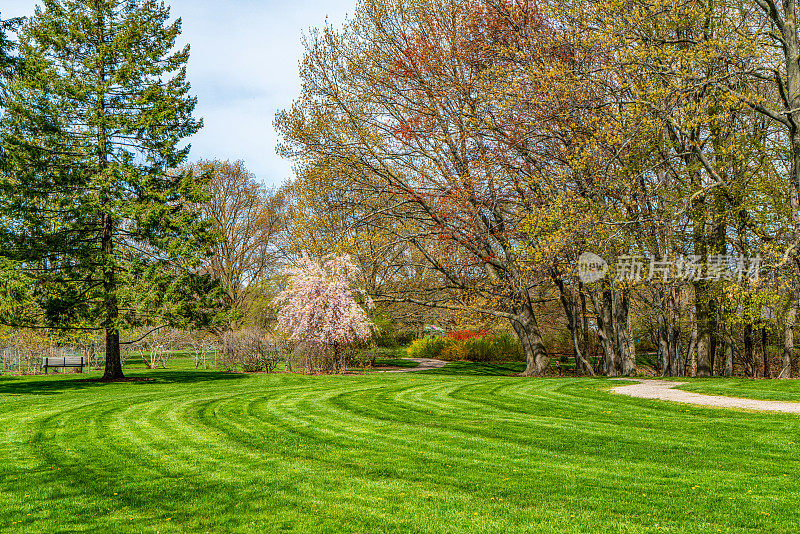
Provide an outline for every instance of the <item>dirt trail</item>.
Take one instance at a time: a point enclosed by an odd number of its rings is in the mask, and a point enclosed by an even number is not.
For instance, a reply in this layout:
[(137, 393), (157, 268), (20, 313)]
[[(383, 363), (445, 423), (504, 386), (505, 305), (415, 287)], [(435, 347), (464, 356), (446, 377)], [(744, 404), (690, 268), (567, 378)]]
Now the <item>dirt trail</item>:
[(633, 384), (614, 387), (610, 391), (614, 393), (640, 398), (661, 400), (712, 407), (789, 413), (800, 414), (800, 403), (790, 402), (758, 400), (733, 397), (698, 394), (672, 388), (687, 383), (658, 380), (643, 380)]

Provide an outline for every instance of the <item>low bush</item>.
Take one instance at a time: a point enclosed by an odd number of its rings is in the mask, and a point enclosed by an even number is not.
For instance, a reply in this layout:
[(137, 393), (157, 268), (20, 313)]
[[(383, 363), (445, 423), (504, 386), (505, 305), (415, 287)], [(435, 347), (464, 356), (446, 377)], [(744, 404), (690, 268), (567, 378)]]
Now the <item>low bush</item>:
[[(296, 370), (311, 374), (337, 374), (346, 372), (351, 364), (362, 368), (370, 363), (372, 356), (368, 354), (362, 343), (351, 343), (339, 345), (328, 345), (313, 341), (303, 341), (292, 344), (292, 350), (287, 351), (284, 357), (289, 371)], [(374, 349), (382, 351), (387, 349)]]
[(398, 346), (408, 346), (418, 338), (417, 332), (410, 330), (401, 330), (396, 333), (396, 339)]
[(372, 329), (373, 333), (372, 340), (377, 347), (390, 348), (396, 348), (399, 344), (397, 338), (397, 332), (394, 320), (389, 316), (378, 313), (372, 317), (373, 324)]
[(451, 342), (446, 344), (440, 354), (439, 358), (446, 361), (465, 361), (470, 359), (464, 343), (453, 339)]
[(524, 351), (517, 336), (507, 331), (501, 331), (494, 335), (492, 340), (493, 354), (493, 361), (525, 361), (525, 356)]
[(444, 338), (437, 336), (425, 336), (427, 337), (420, 338), (411, 343), (407, 351), (408, 358), (439, 358), (448, 341)]
[(524, 352), (518, 340), (509, 332), (489, 333), (484, 331), (476, 334), (468, 336), (460, 332), (455, 336), (450, 335), (443, 337), (429, 336), (415, 340), (407, 350), (408, 356), (414, 358), (431, 358), (452, 361), (459, 361), (463, 360), (486, 363), (493, 362), (524, 361)]
[(237, 332), (226, 332), (223, 341), (223, 346), (219, 360), (221, 367), (228, 372), (240, 369), (245, 372), (259, 372), (263, 371), (270, 372), (274, 370), (280, 358), (280, 350), (276, 343), (257, 330), (245, 330)]
[(462, 343), (468, 360), (475, 362), (488, 362), (498, 360), (496, 354), (496, 346), (494, 338), (488, 336), (486, 337), (475, 337), (466, 339)]

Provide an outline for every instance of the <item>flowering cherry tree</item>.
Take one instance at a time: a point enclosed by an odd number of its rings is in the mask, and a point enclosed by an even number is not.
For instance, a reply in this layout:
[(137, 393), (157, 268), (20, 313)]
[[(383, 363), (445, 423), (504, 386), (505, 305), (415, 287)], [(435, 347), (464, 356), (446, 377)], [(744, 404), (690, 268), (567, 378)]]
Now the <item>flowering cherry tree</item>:
[(363, 292), (351, 288), (359, 272), (358, 268), (347, 255), (327, 255), (317, 262), (307, 257), (302, 260), (301, 265), (286, 271), (289, 276), (287, 289), (279, 294), (275, 301), (281, 307), (277, 317), (279, 325), (294, 341), (308, 341), (332, 347), (337, 354), (338, 347), (360, 340), (367, 341), (372, 335), (371, 328), (372, 324), (365, 311), (355, 298), (360, 294), (369, 308), (373, 306), (371, 299)]

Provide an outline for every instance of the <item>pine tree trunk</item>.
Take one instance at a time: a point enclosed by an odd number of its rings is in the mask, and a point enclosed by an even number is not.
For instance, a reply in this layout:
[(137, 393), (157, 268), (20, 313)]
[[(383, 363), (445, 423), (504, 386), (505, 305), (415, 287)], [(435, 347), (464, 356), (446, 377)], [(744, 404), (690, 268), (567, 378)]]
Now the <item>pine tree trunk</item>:
[[(103, 273), (104, 325), (106, 336), (106, 349), (105, 368), (103, 380), (116, 380), (124, 378), (121, 362), (120, 339), (117, 321), (119, 317), (114, 255), (114, 220), (110, 213), (106, 212), (102, 214), (101, 227), (101, 248)], [(102, 173), (108, 169), (108, 141), (104, 123), (100, 120), (97, 132), (98, 156), (98, 164)], [(99, 118), (103, 119), (106, 114), (106, 108), (105, 95), (101, 93), (98, 97), (97, 111)], [(101, 209), (107, 209), (110, 201), (110, 190), (102, 190), (101, 201)], [(104, 89), (106, 77), (105, 65), (101, 60), (99, 71), (100, 83), (100, 90)], [(104, 42), (103, 30), (106, 24), (100, 11), (98, 16), (98, 27), (100, 31), (100, 43)]]
[(119, 340), (119, 332), (113, 329), (106, 330), (106, 348), (105, 367), (103, 380), (116, 380), (124, 378), (124, 376), (121, 365), (121, 356)]
[(113, 261), (113, 236), (112, 232), (113, 224), (111, 217), (105, 214), (102, 225), (103, 277), (105, 308), (104, 326), (106, 335), (106, 349), (105, 368), (103, 380), (115, 380), (124, 378), (121, 363), (119, 332), (117, 325), (118, 313), (118, 307), (116, 293), (117, 289)]

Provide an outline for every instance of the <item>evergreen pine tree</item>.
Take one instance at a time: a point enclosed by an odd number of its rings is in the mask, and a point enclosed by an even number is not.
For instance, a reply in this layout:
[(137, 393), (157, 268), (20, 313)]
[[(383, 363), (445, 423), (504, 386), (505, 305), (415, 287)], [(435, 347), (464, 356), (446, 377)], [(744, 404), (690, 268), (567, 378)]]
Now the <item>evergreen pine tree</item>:
[(3, 110), (7, 84), (11, 77), (17, 64), (17, 59), (14, 54), (15, 47), (15, 43), (10, 40), (8, 35), (17, 25), (21, 19), (2, 20), (2, 12), (0, 12), (0, 114)]
[(120, 330), (130, 326), (199, 323), (210, 316), (200, 304), (211, 291), (212, 281), (195, 273), (212, 240), (210, 226), (200, 218), (196, 205), (205, 200), (205, 179), (177, 171), (190, 149), (181, 141), (196, 132), (203, 124), (192, 116), (197, 100), (189, 96), (186, 67), (190, 49), (175, 50), (181, 20), (169, 23), (169, 8), (157, 0), (44, 0), (19, 32), (20, 67), (9, 86), (2, 128), (7, 170), (0, 181), (0, 254), (8, 261), (18, 262), (33, 285), (32, 294), (39, 313), (24, 320), (42, 327), (95, 329), (105, 331), (106, 349), (105, 380), (123, 378), (120, 357)]

